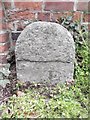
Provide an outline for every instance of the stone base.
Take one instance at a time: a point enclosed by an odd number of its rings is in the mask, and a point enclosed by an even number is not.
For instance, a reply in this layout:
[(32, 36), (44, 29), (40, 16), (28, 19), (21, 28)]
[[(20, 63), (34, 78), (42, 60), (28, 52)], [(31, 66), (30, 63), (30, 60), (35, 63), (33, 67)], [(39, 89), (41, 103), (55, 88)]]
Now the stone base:
[[(69, 63), (53, 62), (31, 62), (21, 61), (23, 62), (18, 62), (17, 65), (18, 66), (17, 73), (17, 78), (20, 80), (25, 81), (23, 82), (29, 81), (33, 83), (33, 82), (38, 83), (49, 83), (51, 84), (62, 83), (68, 80), (73, 78), (73, 73), (72, 69), (75, 67), (71, 64), (73, 63)], [(71, 72), (69, 68), (69, 66), (71, 68)]]

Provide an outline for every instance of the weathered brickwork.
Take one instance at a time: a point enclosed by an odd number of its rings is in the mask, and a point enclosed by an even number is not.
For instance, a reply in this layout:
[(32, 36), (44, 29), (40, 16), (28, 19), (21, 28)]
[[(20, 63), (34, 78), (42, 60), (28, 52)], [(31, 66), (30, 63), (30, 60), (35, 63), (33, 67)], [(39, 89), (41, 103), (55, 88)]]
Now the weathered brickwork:
[[(5, 13), (3, 4), (0, 0), (0, 64), (3, 65), (1, 64), (6, 64), (7, 62), (7, 54), (10, 46), (9, 39), (9, 32), (7, 31), (7, 27)], [(0, 69), (2, 69), (1, 66)]]

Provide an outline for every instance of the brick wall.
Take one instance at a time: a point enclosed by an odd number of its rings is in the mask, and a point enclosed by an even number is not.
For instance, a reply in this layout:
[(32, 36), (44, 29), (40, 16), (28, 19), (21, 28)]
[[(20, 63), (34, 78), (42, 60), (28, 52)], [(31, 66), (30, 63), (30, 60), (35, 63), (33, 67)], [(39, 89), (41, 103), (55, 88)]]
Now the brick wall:
[(9, 34), (8, 30), (7, 29), (6, 18), (5, 17), (4, 6), (2, 2), (0, 0), (0, 69), (3, 65), (4, 67), (7, 63), (7, 59), (8, 51), (10, 47)]
[[(5, 63), (7, 62), (6, 57), (6, 53), (9, 49), (9, 44), (12, 50), (15, 45), (15, 41), (16, 43), (17, 38), (23, 29), (29, 24), (33, 21), (41, 20), (42, 21), (56, 21), (58, 18), (67, 16), (72, 15), (73, 17), (73, 21), (80, 21), (81, 24), (88, 24), (89, 27), (88, 27), (90, 31), (90, 25), (87, 23), (90, 22), (90, 12), (89, 8), (90, 4), (89, 0), (4, 0), (3, 4), (2, 6), (1, 0), (0, 1), (0, 63)], [(8, 29), (8, 32), (5, 31)], [(9, 43), (10, 40), (10, 45)], [(25, 2), (22, 2), (23, 1)]]

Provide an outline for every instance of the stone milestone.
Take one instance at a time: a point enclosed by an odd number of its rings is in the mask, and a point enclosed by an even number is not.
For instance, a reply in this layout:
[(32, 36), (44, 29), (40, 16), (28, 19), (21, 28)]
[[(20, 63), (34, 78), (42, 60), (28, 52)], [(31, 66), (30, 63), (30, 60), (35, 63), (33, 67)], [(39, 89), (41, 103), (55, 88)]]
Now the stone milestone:
[(41, 22), (37, 21), (39, 22), (34, 22), (27, 26), (22, 32), (18, 38), (17, 42), (16, 43), (15, 53), (16, 55), (16, 62), (17, 78), (22, 81), (28, 81), (36, 83), (45, 83), (52, 84), (63, 83), (68, 80), (72, 80), (73, 78), (74, 66), (75, 52), (75, 48), (74, 41), (70, 33), (67, 29), (60, 25), (56, 23), (48, 22)]

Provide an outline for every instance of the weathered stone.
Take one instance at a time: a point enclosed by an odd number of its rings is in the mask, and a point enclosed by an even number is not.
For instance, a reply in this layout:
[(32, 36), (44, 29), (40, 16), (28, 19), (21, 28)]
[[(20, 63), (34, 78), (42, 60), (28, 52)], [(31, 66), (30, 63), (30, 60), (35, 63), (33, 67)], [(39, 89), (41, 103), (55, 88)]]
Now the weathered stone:
[(18, 39), (16, 43), (15, 54), (16, 52), (16, 62), (17, 78), (21, 80), (26, 81), (34, 82), (39, 83), (37, 82), (56, 84), (54, 83), (64, 82), (69, 79), (73, 79), (74, 64), (75, 54), (75, 48), (74, 41), (70, 33), (62, 26), (56, 23), (46, 22), (34, 22), (26, 27), (22, 32), (18, 38)]

